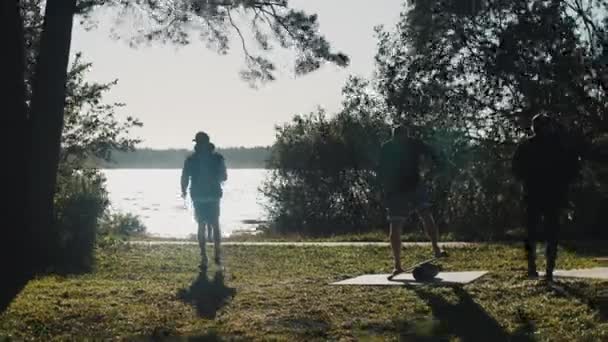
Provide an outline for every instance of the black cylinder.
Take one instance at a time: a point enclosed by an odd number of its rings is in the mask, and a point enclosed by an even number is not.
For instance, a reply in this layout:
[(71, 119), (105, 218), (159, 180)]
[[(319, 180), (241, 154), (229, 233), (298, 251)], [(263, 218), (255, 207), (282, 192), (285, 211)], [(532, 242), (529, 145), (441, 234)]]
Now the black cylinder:
[(419, 266), (414, 269), (412, 273), (415, 280), (421, 282), (425, 282), (433, 280), (438, 274), (440, 270), (439, 266), (428, 263), (430, 264), (424, 264)]

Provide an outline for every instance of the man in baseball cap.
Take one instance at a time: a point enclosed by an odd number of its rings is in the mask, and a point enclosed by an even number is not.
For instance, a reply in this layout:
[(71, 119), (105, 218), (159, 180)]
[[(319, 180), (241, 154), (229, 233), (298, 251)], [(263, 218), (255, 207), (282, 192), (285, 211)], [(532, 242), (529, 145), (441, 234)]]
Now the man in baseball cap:
[(208, 134), (204, 132), (198, 132), (193, 140), (196, 144), (194, 148), (195, 152), (186, 159), (182, 172), (181, 179), (181, 187), (182, 197), (185, 199), (189, 185), (191, 197), (195, 211), (195, 215), (198, 225), (198, 238), (201, 251), (201, 272), (206, 272), (208, 263), (206, 252), (206, 230), (212, 230), (214, 238), (215, 254), (214, 260), (217, 265), (221, 265), (220, 242), (221, 237), (219, 224), (220, 206), (220, 201), (223, 194), (222, 183), (227, 180), (227, 173), (224, 159), (222, 155), (214, 151)]

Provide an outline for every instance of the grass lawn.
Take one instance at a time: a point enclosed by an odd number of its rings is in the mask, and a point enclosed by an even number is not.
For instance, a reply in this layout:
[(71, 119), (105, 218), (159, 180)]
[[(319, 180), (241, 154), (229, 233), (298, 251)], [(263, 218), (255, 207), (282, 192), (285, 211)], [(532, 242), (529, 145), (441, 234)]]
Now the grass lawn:
[[(608, 341), (608, 283), (588, 280), (559, 281), (560, 291), (549, 288), (541, 282), (525, 280), (522, 250), (514, 246), (500, 245), (469, 246), (450, 250), (451, 255), (443, 264), (445, 270), (489, 270), (493, 272), (472, 284), (461, 288), (431, 287), (410, 288), (400, 287), (333, 287), (327, 283), (364, 273), (387, 272), (391, 267), (388, 247), (350, 247), (228, 246), (224, 249), (226, 262), (225, 282), (210, 268), (208, 281), (197, 277), (198, 250), (196, 246), (160, 245), (156, 246), (128, 246), (98, 252), (97, 271), (90, 275), (65, 277), (51, 276), (33, 280), (0, 318), (0, 336), (36, 340), (98, 338), (150, 339), (177, 336), (197, 338), (193, 340), (391, 340), (532, 341)], [(593, 253), (576, 253), (571, 249), (561, 249), (558, 261), (560, 268), (596, 267)], [(430, 255), (428, 248), (412, 247), (405, 250), (403, 258), (406, 265)]]

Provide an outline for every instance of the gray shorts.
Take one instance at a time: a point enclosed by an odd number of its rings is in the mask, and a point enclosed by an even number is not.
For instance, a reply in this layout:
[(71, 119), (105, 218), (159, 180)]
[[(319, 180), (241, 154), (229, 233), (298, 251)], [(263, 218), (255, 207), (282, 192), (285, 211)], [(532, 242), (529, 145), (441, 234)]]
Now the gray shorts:
[(193, 202), (195, 217), (198, 223), (203, 224), (203, 223), (210, 224), (216, 224), (219, 222), (220, 210), (220, 204), (219, 200), (215, 201), (202, 201), (194, 199)]
[(414, 191), (408, 192), (388, 194), (384, 199), (384, 205), (386, 208), (389, 219), (405, 219), (411, 215), (414, 212), (421, 210), (430, 208), (432, 205), (427, 189), (423, 184), (419, 184)]

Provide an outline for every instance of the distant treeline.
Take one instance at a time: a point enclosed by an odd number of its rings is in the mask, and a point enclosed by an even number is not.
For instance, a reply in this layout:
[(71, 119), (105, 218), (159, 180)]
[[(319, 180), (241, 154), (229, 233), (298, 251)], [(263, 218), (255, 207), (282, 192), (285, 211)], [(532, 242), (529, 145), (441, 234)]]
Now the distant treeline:
[[(101, 161), (95, 162), (96, 166), (102, 168), (159, 168), (163, 169), (174, 168), (182, 168), (185, 158), (193, 152), (185, 149), (170, 149), (166, 150), (144, 149), (138, 149), (132, 152), (124, 152), (116, 151), (112, 153), (113, 162), (105, 162)], [(216, 150), (224, 156), (228, 168), (266, 168), (266, 162), (270, 156), (270, 147), (238, 147), (236, 148), (219, 148)]]

